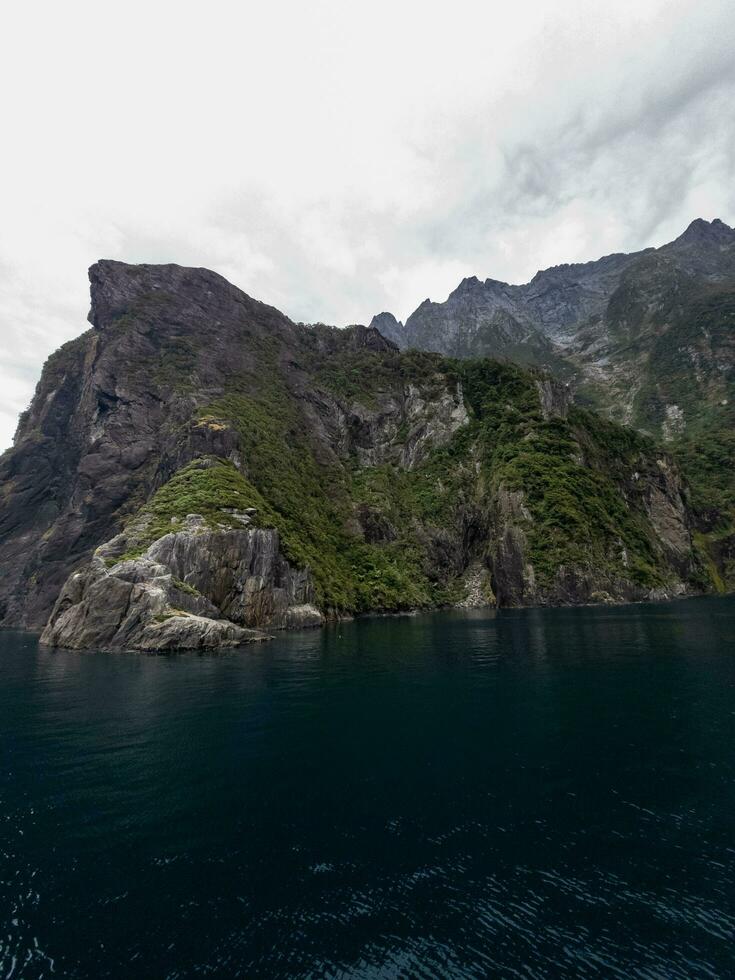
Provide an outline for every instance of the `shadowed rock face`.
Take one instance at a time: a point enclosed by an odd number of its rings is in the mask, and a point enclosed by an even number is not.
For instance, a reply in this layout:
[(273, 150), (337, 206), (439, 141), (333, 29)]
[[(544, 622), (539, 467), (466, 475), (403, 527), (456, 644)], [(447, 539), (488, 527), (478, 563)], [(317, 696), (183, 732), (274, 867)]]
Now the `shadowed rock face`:
[[(0, 457), (0, 481), (5, 491), (0, 512), (0, 559), (5, 573), (0, 588), (0, 615), (5, 623), (37, 628), (43, 625), (70, 569), (84, 562), (96, 546), (121, 528), (126, 518), (185, 462), (202, 454), (229, 457), (238, 442), (233, 430), (189, 425), (198, 407), (221, 395), (232, 377), (257, 375), (267, 341), (277, 339), (285, 372), (298, 384), (299, 370), (289, 362), (291, 353), (307, 348), (306, 333), (273, 308), (257, 302), (208, 270), (166, 266), (133, 266), (105, 260), (90, 268), (92, 329), (62, 348), (48, 360), (29, 410), (21, 418), (12, 449)], [(323, 338), (326, 349), (394, 349), (375, 331), (361, 327)]]
[(208, 598), (225, 617), (240, 625), (251, 627), (283, 628), (304, 619), (303, 625), (321, 625), (324, 617), (314, 608), (314, 589), (308, 570), (293, 569), (281, 553), (278, 531), (266, 529), (211, 531), (197, 529), (193, 531), (168, 534), (154, 542), (146, 553), (149, 558), (169, 569), (174, 577)]
[[(183, 438), (180, 431), (208, 390), (221, 390), (230, 361), (246, 363), (251, 357), (246, 345), (235, 345), (241, 330), (260, 337), (276, 331), (287, 337), (296, 328), (275, 310), (251, 300), (212, 272), (171, 267), (129, 266), (114, 262), (99, 262), (90, 271), (92, 306), (89, 318), (95, 328), (64, 347), (49, 359), (30, 408), (20, 420), (14, 449), (0, 457), (0, 479), (5, 491), (0, 517), (0, 560), (6, 572), (0, 595), (0, 610), (8, 622), (35, 627), (42, 625), (70, 568), (85, 560), (93, 548), (120, 528), (134, 501), (145, 498), (185, 460), (202, 451), (227, 454), (226, 438), (205, 430), (190, 430)], [(197, 385), (186, 390), (173, 382), (172, 361), (178, 372), (197, 376)], [(195, 334), (203, 341), (194, 348), (188, 339)]]
[[(14, 447), (0, 458), (1, 623), (41, 629), (44, 643), (82, 648), (139, 649), (233, 645), (260, 638), (260, 631), (318, 625), (326, 617), (379, 609), (490, 601), (506, 605), (592, 601), (596, 592), (618, 599), (699, 588), (685, 493), (671, 459), (625, 437), (619, 460), (598, 440), (588, 418), (572, 406), (568, 388), (547, 378), (489, 362), (469, 369), (435, 355), (404, 354), (374, 325), (341, 329), (299, 326), (207, 270), (101, 261), (91, 268), (91, 328), (48, 360), (29, 410), (21, 417)], [(592, 543), (568, 556), (563, 543), (545, 546), (543, 529), (555, 517), (535, 488), (540, 480), (564, 480), (571, 464), (581, 479), (599, 471), (609, 511), (600, 528), (580, 511), (571, 515)], [(634, 579), (628, 575), (625, 555), (643, 541)], [(378, 322), (397, 336), (403, 329), (383, 316)], [(618, 528), (624, 506), (635, 518)], [(474, 297), (481, 284), (469, 283), (465, 292)], [(547, 500), (563, 499), (562, 485)]]

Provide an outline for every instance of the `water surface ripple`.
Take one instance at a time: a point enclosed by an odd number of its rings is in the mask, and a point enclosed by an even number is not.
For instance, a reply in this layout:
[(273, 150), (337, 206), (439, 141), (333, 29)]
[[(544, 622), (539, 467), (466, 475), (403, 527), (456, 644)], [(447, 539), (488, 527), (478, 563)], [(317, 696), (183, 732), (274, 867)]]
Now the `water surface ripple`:
[(613, 608), (456, 613), (365, 620), (315, 632), (279, 636), (272, 644), (212, 655), (135, 656), (43, 651), (28, 634), (0, 632), (0, 979), (51, 977), (88, 978), (288, 977), (319, 978), (589, 977), (690, 979), (735, 976), (735, 598)]

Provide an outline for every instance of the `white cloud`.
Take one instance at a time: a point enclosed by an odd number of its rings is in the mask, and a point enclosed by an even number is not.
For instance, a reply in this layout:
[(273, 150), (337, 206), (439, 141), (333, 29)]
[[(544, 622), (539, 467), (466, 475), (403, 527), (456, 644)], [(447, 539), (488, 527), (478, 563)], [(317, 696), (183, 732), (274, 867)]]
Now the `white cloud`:
[(249, 292), (300, 320), (363, 322), (384, 308), (403, 318), (426, 296), (441, 300), (465, 274), (525, 281), (540, 267), (663, 242), (679, 233), (694, 216), (735, 218), (735, 116), (734, 21), (728, 0), (664, 0), (468, 2), (239, 2), (181, 3), (131, 0), (123, 7), (73, 1), (10, 6), (0, 33), (0, 82), (6, 94), (0, 119), (4, 144), (0, 188), (0, 446), (7, 445), (47, 353), (86, 328), (88, 266), (100, 256), (210, 266)]

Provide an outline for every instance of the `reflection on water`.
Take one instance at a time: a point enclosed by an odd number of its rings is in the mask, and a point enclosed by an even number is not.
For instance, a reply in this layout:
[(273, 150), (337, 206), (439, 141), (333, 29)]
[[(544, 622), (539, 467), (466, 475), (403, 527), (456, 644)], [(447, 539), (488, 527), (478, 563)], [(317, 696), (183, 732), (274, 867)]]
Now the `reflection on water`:
[(485, 611), (378, 618), (279, 637), (272, 644), (208, 655), (137, 656), (42, 651), (28, 634), (0, 633), (0, 938), (0, 977), (395, 977), (571, 976), (692, 978), (735, 975), (735, 834), (732, 817), (735, 794), (735, 599), (703, 599), (672, 604), (567, 610)]

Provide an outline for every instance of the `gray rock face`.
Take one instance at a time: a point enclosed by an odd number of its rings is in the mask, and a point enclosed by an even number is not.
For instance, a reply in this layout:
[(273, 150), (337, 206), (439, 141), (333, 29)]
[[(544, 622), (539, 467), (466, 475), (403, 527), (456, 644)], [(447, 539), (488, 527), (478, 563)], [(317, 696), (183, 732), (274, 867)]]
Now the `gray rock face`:
[(491, 280), (482, 283), (474, 276), (463, 281), (444, 303), (434, 303), (427, 298), (407, 320), (403, 330), (397, 334), (401, 346), (436, 351), (457, 357), (482, 356), (493, 350), (493, 356), (528, 364), (532, 363), (547, 367), (553, 364), (557, 354), (555, 346), (545, 334), (524, 300), (523, 288)]
[(404, 324), (396, 319), (394, 315), (388, 312), (383, 312), (374, 316), (371, 321), (370, 327), (375, 329), (399, 347), (405, 346), (405, 331)]
[(167, 534), (155, 541), (139, 558), (108, 564), (125, 551), (128, 541), (124, 533), (97, 549), (89, 565), (71, 575), (63, 587), (41, 639), (44, 644), (61, 647), (142, 650), (231, 646), (265, 638), (260, 629), (300, 628), (323, 625), (324, 617), (313, 603), (313, 588), (308, 571), (293, 569), (281, 554), (277, 531), (260, 529), (211, 531), (197, 515), (191, 515), (185, 530)]
[(532, 518), (524, 503), (523, 491), (509, 491), (500, 487), (495, 500), (491, 538), (491, 565), (493, 572), (493, 589), (500, 606), (514, 606), (532, 604), (536, 598), (534, 569), (528, 558), (528, 542), (524, 528)]
[(443, 304), (425, 300), (402, 326), (390, 313), (382, 313), (372, 319), (373, 324), (402, 347), (435, 350), (457, 356), (465, 356), (471, 353), (497, 357), (517, 352), (516, 347), (526, 348), (527, 356), (510, 358), (538, 363), (555, 352), (562, 354), (565, 347), (573, 346), (580, 330), (605, 317), (608, 305), (626, 274), (646, 265), (651, 258), (659, 258), (667, 269), (676, 268), (686, 275), (699, 275), (712, 282), (731, 277), (735, 271), (735, 231), (718, 219), (708, 222), (697, 218), (678, 239), (658, 249), (651, 248), (628, 254), (612, 254), (591, 262), (561, 265), (537, 272), (529, 284), (513, 285), (491, 279), (482, 282), (474, 276), (464, 279)]
[[(346, 434), (345, 447), (347, 456), (354, 453), (362, 466), (375, 466), (390, 462), (410, 470), (424, 459), (430, 449), (446, 444), (457, 431), (468, 423), (469, 419), (460, 384), (452, 392), (445, 389), (432, 395), (409, 383), (397, 398), (384, 399), (379, 408), (372, 410), (354, 403), (342, 421)], [(398, 439), (401, 429), (404, 434)]]
[(682, 573), (686, 573), (689, 564), (692, 547), (692, 537), (683, 497), (683, 490), (679, 474), (672, 466), (670, 460), (660, 456), (656, 461), (657, 471), (653, 473), (644, 495), (645, 509), (669, 560)]
[[(292, 569), (281, 553), (278, 531), (270, 529), (257, 529), (229, 531), (202, 530), (168, 534), (156, 541), (146, 552), (146, 557), (166, 567), (175, 578), (195, 589), (215, 605), (223, 616), (243, 626), (254, 627), (281, 628), (306, 615), (306, 607), (314, 609), (314, 591), (309, 571)], [(321, 625), (325, 619), (318, 612), (307, 625)], [(289, 612), (296, 608), (298, 613)]]
[(146, 558), (121, 563), (109, 571), (101, 558), (97, 555), (87, 567), (72, 574), (63, 587), (41, 639), (44, 645), (79, 649), (94, 648), (106, 650), (136, 650), (169, 649), (173, 647), (198, 648), (234, 645), (265, 637), (260, 632), (244, 629), (220, 617), (218, 610), (203, 596), (195, 596), (175, 583), (169, 571)]
[[(695, 563), (691, 528), (684, 501), (684, 493), (679, 476), (668, 457), (660, 456), (652, 460), (641, 461), (641, 470), (636, 472), (625, 491), (631, 504), (640, 503), (640, 509), (646, 513), (656, 533), (662, 565), (676, 571), (668, 585), (653, 590), (638, 586), (628, 578), (612, 575), (593, 562), (574, 566), (559, 566), (551, 583), (540, 585), (530, 558), (527, 532), (534, 523), (522, 490), (509, 491), (501, 486), (493, 499), (488, 558), (495, 595), (499, 606), (570, 605), (603, 602), (643, 601), (675, 598), (687, 592), (684, 582), (692, 572)], [(628, 566), (623, 548), (623, 565)]]
[[(0, 622), (32, 628), (42, 627), (70, 570), (86, 561), (93, 549), (120, 529), (131, 512), (188, 460), (204, 453), (227, 457), (233, 450), (232, 433), (189, 424), (197, 405), (216, 397), (234, 371), (256, 371), (261, 340), (276, 334), (287, 344), (298, 346), (298, 328), (277, 311), (251, 299), (213, 272), (170, 266), (133, 266), (104, 260), (90, 269), (93, 329), (61, 348), (47, 363), (29, 410), (21, 417), (13, 449), (0, 456), (0, 482), (6, 491), (0, 509)], [(197, 381), (187, 387), (178, 383), (182, 372)]]
[(553, 417), (566, 419), (572, 399), (568, 386), (562, 385), (554, 382), (550, 379), (543, 379), (536, 382), (543, 418), (547, 420)]
[[(668, 359), (668, 347), (678, 350), (681, 371), (691, 373), (702, 396), (713, 403), (727, 394), (717, 380), (733, 373), (732, 349), (726, 338), (714, 345), (701, 309), (713, 301), (720, 316), (732, 316), (717, 298), (730, 296), (735, 286), (735, 231), (717, 218), (711, 222), (696, 219), (679, 238), (657, 249), (651, 248), (628, 254), (612, 254), (591, 262), (557, 266), (538, 272), (528, 284), (514, 285), (490, 279), (465, 278), (443, 303), (425, 300), (402, 326), (388, 313), (380, 313), (372, 322), (403, 348), (436, 351), (456, 357), (486, 356), (539, 366), (577, 387), (585, 385), (616, 420), (671, 436), (687, 427), (686, 411), (670, 399), (671, 377), (659, 372), (658, 363)], [(661, 394), (641, 402), (638, 395), (649, 388)], [(678, 421), (678, 429), (667, 420), (673, 414)]]

